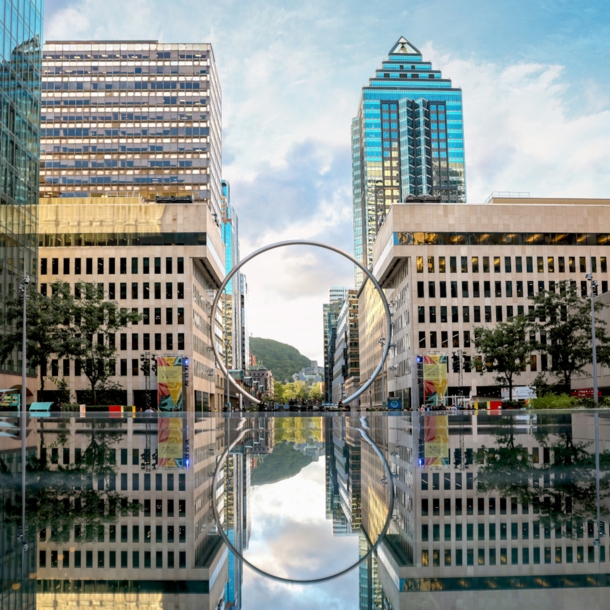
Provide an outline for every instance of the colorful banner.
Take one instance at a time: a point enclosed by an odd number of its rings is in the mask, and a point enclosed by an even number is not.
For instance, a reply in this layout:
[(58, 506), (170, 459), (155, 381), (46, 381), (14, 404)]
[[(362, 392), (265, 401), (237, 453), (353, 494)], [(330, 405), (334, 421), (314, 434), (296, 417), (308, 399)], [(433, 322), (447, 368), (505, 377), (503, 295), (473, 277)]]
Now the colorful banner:
[(164, 417), (160, 416), (158, 420), (158, 468), (182, 468), (183, 464), (183, 421), (181, 417)]
[(168, 357), (160, 355), (157, 359), (158, 391), (158, 405), (160, 411), (181, 411), (183, 406), (182, 393), (183, 378), (182, 365), (182, 356)]
[(447, 388), (447, 354), (438, 354), (436, 355), (423, 355), (423, 362), (424, 405), (428, 406), (439, 406), (444, 405), (444, 400)]
[(424, 465), (434, 467), (448, 466), (450, 463), (448, 433), (448, 416), (444, 415), (436, 416), (424, 416)]

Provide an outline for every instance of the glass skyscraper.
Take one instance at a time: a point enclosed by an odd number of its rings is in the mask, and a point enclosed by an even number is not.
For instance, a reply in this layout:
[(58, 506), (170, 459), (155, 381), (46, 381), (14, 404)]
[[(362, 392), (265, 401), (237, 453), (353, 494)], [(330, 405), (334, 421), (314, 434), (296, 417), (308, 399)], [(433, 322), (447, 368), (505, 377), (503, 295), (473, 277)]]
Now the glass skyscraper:
[[(393, 47), (388, 57), (363, 89), (357, 117), (352, 122), (353, 211), (355, 257), (369, 267), (372, 263), (372, 248), (379, 228), (392, 204), (407, 201), (421, 201), (432, 200), (457, 203), (466, 201), (462, 100), (462, 92), (428, 62), (423, 61), (420, 51), (402, 36)], [(356, 285), (360, 286), (364, 274), (356, 269)]]
[(168, 200), (207, 202), (220, 226), (221, 201), (221, 91), (211, 44), (163, 44), (155, 41), (46, 42), (43, 55), (43, 92), (41, 173), (41, 197), (131, 195), (137, 193), (147, 201), (161, 197)]
[[(0, 46), (2, 81), (0, 89), (1, 117), (0, 232), (0, 308), (4, 308), (6, 299), (16, 296), (25, 267), (33, 282), (36, 282), (38, 178), (39, 171), (41, 70), (41, 43), (43, 16), (43, 0), (3, 0), (0, 4)], [(0, 380), (4, 388), (20, 382), (18, 378), (10, 377), (21, 372), (20, 353), (15, 353), (0, 365)]]

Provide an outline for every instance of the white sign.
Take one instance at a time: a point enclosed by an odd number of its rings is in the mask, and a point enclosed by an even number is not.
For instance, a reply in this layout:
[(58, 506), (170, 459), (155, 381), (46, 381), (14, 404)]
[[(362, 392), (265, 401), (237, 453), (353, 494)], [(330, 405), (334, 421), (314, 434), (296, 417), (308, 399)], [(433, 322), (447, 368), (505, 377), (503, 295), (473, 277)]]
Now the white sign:
[[(532, 399), (536, 398), (536, 393), (533, 389), (528, 386), (517, 386), (512, 388), (512, 400), (525, 400)], [(502, 388), (501, 393), (502, 400), (509, 400), (509, 388)]]

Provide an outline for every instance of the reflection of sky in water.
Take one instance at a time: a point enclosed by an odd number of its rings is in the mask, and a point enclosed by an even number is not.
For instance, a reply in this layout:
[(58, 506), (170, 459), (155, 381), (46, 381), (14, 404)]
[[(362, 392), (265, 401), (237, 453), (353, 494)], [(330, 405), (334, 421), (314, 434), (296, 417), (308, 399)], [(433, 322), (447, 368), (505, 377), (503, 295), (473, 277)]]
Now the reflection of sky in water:
[[(326, 519), (325, 461), (323, 457), (304, 468), (294, 477), (273, 484), (251, 487), (249, 505), (251, 521), (251, 535), (245, 557), (256, 566), (279, 576), (303, 579), (323, 576), (340, 571), (358, 560), (358, 536), (333, 536), (331, 519)], [(358, 604), (358, 569), (353, 570), (346, 576), (321, 585), (285, 585), (260, 576), (245, 567), (243, 584), (244, 610), (254, 610), (272, 608), (294, 608), (300, 610), (319, 608), (340, 610), (356, 608)]]

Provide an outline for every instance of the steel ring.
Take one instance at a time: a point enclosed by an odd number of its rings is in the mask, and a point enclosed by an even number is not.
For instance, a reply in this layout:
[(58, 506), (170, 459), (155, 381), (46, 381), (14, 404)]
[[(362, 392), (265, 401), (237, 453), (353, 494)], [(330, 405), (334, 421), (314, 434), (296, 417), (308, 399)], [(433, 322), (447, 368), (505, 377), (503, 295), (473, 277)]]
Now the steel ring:
[[(364, 556), (350, 566), (336, 573), (321, 578), (299, 580), (281, 577), (264, 571), (247, 560), (233, 545), (224, 531), (215, 500), (212, 501), (213, 514), (219, 533), (231, 552), (253, 570), (260, 575), (285, 584), (319, 584), (345, 575), (369, 559), (375, 553), (385, 536), (390, 525), (394, 508), (395, 495), (392, 472), (383, 453), (364, 429), (357, 428), (362, 437), (371, 447), (382, 461), (389, 490), (388, 512), (384, 526), (375, 542)], [(225, 461), (233, 447), (251, 430), (247, 429), (241, 431), (234, 441), (227, 446), (217, 463), (214, 473), (212, 485), (212, 498), (216, 499), (218, 477), (220, 473), (220, 467)], [(366, 418), (362, 417), (361, 421), (366, 423)]]
[(349, 254), (339, 248), (323, 243), (305, 240), (290, 240), (279, 242), (265, 246), (255, 251), (242, 260), (230, 270), (218, 290), (212, 305), (212, 321), (210, 333), (210, 339), (217, 365), (233, 387), (246, 398), (256, 404), (261, 404), (261, 401), (252, 396), (235, 381), (228, 372), (217, 349), (213, 334), (214, 315), (221, 296), (230, 280), (241, 267), (259, 255), (271, 250), (287, 246), (300, 245), (313, 246), (329, 250), (339, 254), (347, 259), (360, 268), (373, 283), (382, 301), (386, 317), (386, 338), (379, 363), (366, 383), (350, 396), (343, 400), (343, 404), (348, 404), (363, 394), (372, 384), (382, 370), (390, 349), (392, 329), (390, 309), (382, 289), (375, 277), (369, 269)]

